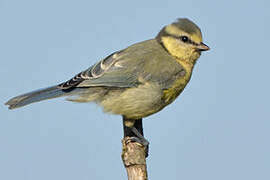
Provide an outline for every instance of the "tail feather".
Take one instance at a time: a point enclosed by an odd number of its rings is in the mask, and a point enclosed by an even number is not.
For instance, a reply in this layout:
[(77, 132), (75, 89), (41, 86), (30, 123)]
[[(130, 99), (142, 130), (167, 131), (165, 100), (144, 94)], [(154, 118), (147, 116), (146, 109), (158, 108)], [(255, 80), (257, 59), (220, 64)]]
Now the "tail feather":
[(11, 99), (7, 102), (4, 104), (9, 106), (9, 109), (13, 109), (21, 107), (29, 104), (32, 103), (48, 99), (50, 99), (67, 95), (68, 94), (69, 94), (58, 88), (56, 87), (58, 86), (53, 86), (51, 87), (34, 91), (24, 94), (17, 96)]

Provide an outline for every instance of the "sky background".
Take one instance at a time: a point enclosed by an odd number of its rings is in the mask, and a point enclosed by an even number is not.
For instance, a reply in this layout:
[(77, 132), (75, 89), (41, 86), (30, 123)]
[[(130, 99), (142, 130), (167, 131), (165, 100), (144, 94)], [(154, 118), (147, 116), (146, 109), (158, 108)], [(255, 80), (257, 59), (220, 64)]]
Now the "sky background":
[(162, 27), (174, 21), (179, 17), (188, 17), (201, 27), (204, 38), (204, 42), (211, 47), (211, 51), (204, 52), (196, 65), (191, 81), (179, 98), (161, 112), (144, 119), (144, 134), (150, 142), (150, 155), (147, 160), (149, 179), (222, 180), (270, 180), (270, 174), (270, 112), (269, 83), (270, 73), (269, 42), (270, 22), (269, 1), (264, 0), (214, 1), (207, 0), (201, 1), (158, 1), (154, 0), (142, 1), (124, 1), (48, 0), (44, 1), (30, 0), (0, 0), (0, 74), (1, 78), (0, 109), (0, 180), (53, 180), (126, 179), (126, 173), (121, 160), (122, 121), (120, 116), (104, 114), (96, 104), (78, 104), (58, 99), (38, 103), (11, 111), (3, 104), (11, 97), (33, 90), (57, 84), (67, 80), (86, 68), (115, 51), (120, 50), (134, 43), (155, 37)]

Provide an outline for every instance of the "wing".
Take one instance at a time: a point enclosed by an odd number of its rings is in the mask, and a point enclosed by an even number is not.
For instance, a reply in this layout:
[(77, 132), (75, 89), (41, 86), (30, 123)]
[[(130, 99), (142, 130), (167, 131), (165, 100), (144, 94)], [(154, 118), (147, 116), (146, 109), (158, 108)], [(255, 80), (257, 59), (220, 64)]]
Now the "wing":
[(165, 89), (170, 87), (174, 81), (180, 77), (183, 77), (185, 72), (183, 67), (171, 56), (170, 56), (156, 40), (148, 40), (133, 45), (121, 51), (115, 52), (88, 69), (80, 73), (70, 80), (66, 82), (59, 85), (58, 88), (69, 91), (77, 87), (133, 87), (145, 82), (152, 82), (160, 84), (161, 88)]
[(133, 68), (128, 67), (123, 65), (122, 61), (128, 61), (128, 59), (122, 58), (125, 54), (124, 50), (122, 50), (114, 53), (92, 66), (88, 69), (84, 71), (81, 72), (71, 79), (70, 80), (58, 85), (58, 89), (59, 88), (63, 90), (71, 90), (76, 87), (95, 87), (99, 86), (112, 87), (131, 87), (136, 86), (137, 82), (138, 84), (136, 73), (136, 66)]

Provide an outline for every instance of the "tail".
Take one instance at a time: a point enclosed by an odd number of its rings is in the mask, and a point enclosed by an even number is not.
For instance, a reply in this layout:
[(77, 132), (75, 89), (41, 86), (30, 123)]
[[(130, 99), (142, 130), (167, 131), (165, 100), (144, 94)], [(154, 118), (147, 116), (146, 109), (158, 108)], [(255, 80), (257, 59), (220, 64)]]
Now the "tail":
[(32, 103), (48, 99), (50, 99), (63, 96), (70, 94), (66, 92), (56, 87), (58, 86), (53, 86), (51, 87), (34, 91), (21, 95), (15, 97), (11, 99), (7, 102), (4, 104), (9, 106), (9, 109), (13, 109), (21, 107), (29, 104)]

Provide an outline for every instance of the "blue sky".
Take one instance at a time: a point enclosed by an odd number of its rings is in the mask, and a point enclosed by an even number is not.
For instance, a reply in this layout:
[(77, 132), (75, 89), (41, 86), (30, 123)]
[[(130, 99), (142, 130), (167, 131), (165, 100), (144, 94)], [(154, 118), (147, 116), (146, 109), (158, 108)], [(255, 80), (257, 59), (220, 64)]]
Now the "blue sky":
[(226, 180), (253, 179), (268, 180), (270, 168), (269, 142), (270, 130), (269, 93), (270, 89), (269, 80), (269, 40), (270, 25), (268, 21), (270, 17), (269, 2), (265, 0), (251, 1), (193, 1), (123, 1), (49, 0), (45, 1), (23, 0), (0, 0), (0, 50), (0, 73), (1, 77), (0, 112), (0, 179), (11, 180), (54, 180), (63, 179), (67, 180), (106, 179), (126, 179), (126, 174), (121, 159), (122, 120), (120, 116), (104, 114), (98, 106), (93, 104), (76, 104), (59, 99), (42, 102), (11, 111), (3, 105), (10, 97), (36, 89), (57, 84), (66, 80), (113, 52), (124, 48), (134, 43), (155, 37), (161, 28), (180, 17), (188, 17), (201, 27), (205, 43), (211, 47), (211, 51), (203, 53), (196, 66), (190, 83), (178, 99), (162, 111), (145, 119), (144, 124), (145, 135), (150, 142), (150, 155), (147, 161), (150, 179)]

